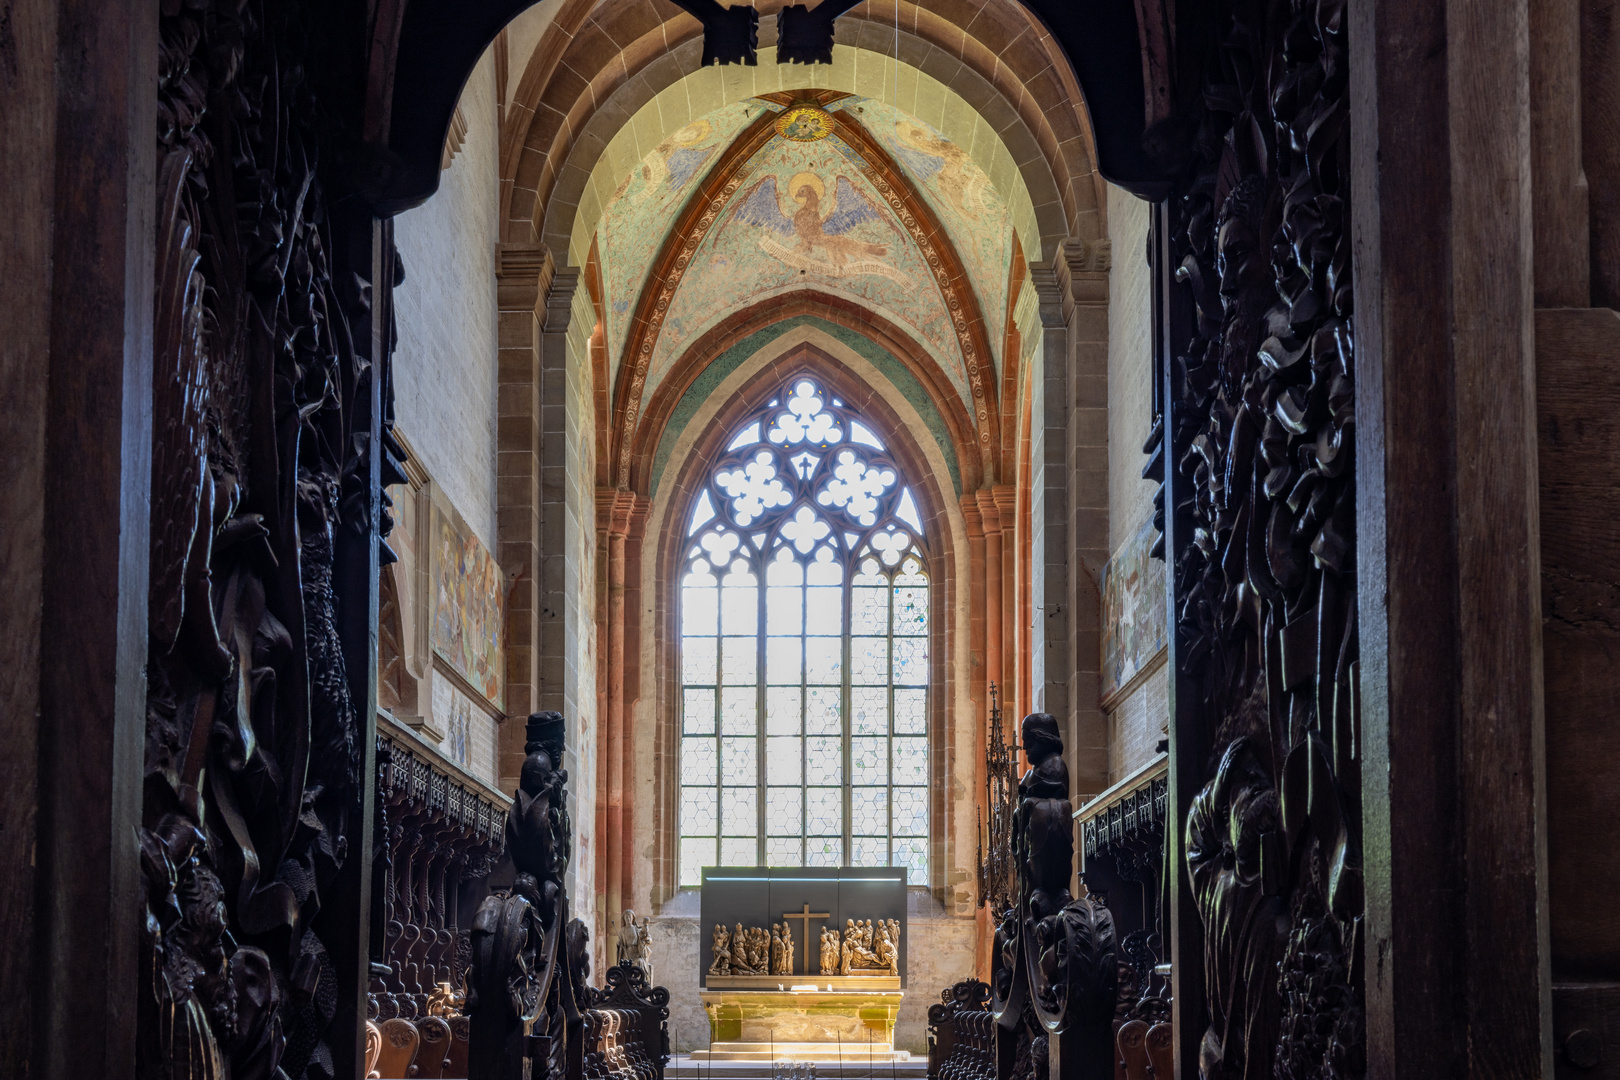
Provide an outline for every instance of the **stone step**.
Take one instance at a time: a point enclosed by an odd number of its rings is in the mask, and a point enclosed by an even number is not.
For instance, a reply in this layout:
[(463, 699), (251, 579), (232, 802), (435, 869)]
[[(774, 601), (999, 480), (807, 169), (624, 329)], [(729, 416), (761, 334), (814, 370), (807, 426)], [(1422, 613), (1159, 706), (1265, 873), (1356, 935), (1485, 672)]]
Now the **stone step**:
[[(666, 1068), (666, 1080), (777, 1080), (777, 1067), (792, 1064), (783, 1058), (772, 1059), (768, 1054), (761, 1060), (710, 1060), (704, 1050), (692, 1054), (672, 1057)], [(811, 1059), (815, 1069), (814, 1080), (923, 1080), (927, 1073), (926, 1055), (907, 1055), (902, 1051), (886, 1061), (874, 1060), (869, 1063), (864, 1054), (860, 1058), (846, 1057), (843, 1061)], [(806, 1059), (795, 1059), (801, 1066)], [(806, 1080), (802, 1072), (797, 1080)]]

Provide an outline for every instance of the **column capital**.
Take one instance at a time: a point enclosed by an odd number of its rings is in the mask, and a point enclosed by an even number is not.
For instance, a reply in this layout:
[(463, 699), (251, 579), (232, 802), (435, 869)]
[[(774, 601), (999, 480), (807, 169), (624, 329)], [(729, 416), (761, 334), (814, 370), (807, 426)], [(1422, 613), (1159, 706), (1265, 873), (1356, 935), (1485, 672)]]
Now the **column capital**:
[(598, 486), (595, 493), (597, 531), (611, 539), (640, 534), (644, 528), (651, 502), (630, 489)]
[(1052, 267), (1060, 284), (1067, 293), (1065, 300), (1084, 305), (1106, 304), (1108, 300), (1108, 279), (1112, 261), (1110, 240), (1103, 238), (1088, 240), (1069, 238), (1062, 242), (1054, 257)]
[(1029, 270), (1036, 293), (1039, 313), (1043, 329), (1063, 329), (1066, 325), (1063, 314), (1063, 289), (1054, 266), (1031, 266)]
[(573, 299), (580, 281), (580, 270), (576, 267), (557, 267), (553, 272), (549, 287), (546, 291), (544, 305), (545, 312), (542, 329), (546, 333), (561, 333), (567, 330), (572, 310)]
[(547, 287), (556, 268), (555, 261), (545, 244), (502, 244), (496, 250), (496, 275), (500, 284), (536, 284), (543, 290)]
[(984, 534), (984, 527), (976, 492), (969, 492), (962, 495), (960, 503), (966, 531), (970, 539), (981, 539)]

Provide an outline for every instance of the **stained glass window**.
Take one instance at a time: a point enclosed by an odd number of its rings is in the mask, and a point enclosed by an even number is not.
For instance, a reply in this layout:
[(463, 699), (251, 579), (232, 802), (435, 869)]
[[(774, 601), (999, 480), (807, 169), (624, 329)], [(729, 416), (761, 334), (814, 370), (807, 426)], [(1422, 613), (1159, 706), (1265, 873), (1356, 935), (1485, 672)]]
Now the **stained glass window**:
[(698, 886), (702, 867), (716, 865), (904, 866), (911, 884), (927, 884), (929, 837), (927, 713), (930, 630), (926, 543), (915, 498), (876, 430), (811, 379), (798, 377), (739, 427), (705, 478), (688, 518), (680, 589), (681, 707), (680, 883)]

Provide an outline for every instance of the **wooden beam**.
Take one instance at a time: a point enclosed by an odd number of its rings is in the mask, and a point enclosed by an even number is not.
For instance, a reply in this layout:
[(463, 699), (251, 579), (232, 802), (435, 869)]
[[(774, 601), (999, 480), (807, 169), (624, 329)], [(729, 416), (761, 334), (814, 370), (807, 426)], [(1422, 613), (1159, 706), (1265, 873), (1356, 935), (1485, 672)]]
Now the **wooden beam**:
[(35, 1053), (26, 1074), (44, 1079), (132, 1075), (135, 1067), (138, 946), (141, 905), (138, 839), (145, 725), (150, 483), (158, 7), (135, 0), (61, 0), (57, 7), (55, 183), (48, 369), (34, 374), (48, 381), (44, 430), (43, 559), (39, 664), (39, 820), (35, 862), (37, 877)]
[(1526, 3), (1481, 4), (1466, 0), (1354, 0), (1349, 4), (1357, 318), (1358, 519), (1363, 716), (1368, 1074), (1384, 1077), (1550, 1076), (1544, 873), (1540, 621), (1532, 318), (1528, 9)]

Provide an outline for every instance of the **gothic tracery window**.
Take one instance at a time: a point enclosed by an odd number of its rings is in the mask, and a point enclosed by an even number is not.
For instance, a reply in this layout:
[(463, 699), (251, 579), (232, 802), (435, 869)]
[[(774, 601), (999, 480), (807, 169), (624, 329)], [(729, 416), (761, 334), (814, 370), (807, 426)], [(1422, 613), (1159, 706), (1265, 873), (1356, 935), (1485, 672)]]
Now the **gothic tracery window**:
[(879, 434), (812, 379), (799, 377), (742, 424), (704, 477), (687, 522), (680, 595), (682, 692), (679, 877), (682, 885), (698, 885), (702, 867), (716, 865), (905, 866), (910, 884), (927, 884), (929, 831), (927, 725), (930, 588), (920, 514), (910, 488)]

